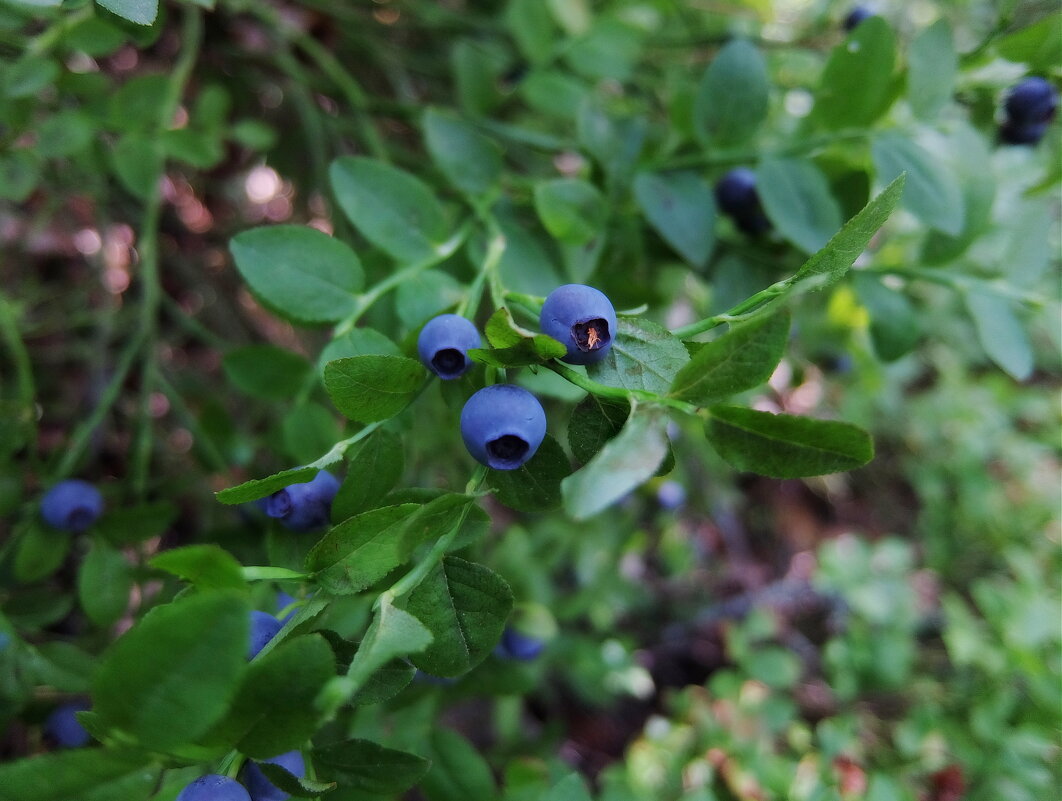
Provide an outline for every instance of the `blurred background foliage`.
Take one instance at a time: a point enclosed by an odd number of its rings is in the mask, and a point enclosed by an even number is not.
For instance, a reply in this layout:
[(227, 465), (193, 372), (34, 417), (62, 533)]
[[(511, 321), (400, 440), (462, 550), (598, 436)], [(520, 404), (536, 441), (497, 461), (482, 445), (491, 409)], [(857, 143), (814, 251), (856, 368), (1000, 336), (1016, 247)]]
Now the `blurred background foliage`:
[[(1025, 74), (1062, 78), (1062, 16), (1051, 2), (880, 2), (876, 18), (845, 34), (843, 3), (789, 0), (722, 3), (669, 0), (433, 0), (163, 3), (153, 25), (137, 25), (87, 1), (0, 2), (0, 638), (0, 753), (9, 760), (45, 749), (40, 724), (58, 700), (85, 693), (98, 652), (145, 609), (175, 593), (178, 584), (144, 564), (156, 550), (186, 543), (217, 542), (247, 564), (297, 564), (306, 545), (253, 513), (215, 504), (212, 491), (320, 456), (344, 430), (315, 378), (329, 332), (295, 329), (264, 312), (240, 281), (226, 249), (231, 235), (264, 222), (305, 221), (355, 244), (372, 284), (391, 264), (333, 211), (326, 166), (341, 153), (371, 154), (445, 188), (439, 165), (425, 156), (420, 117), (429, 106), (463, 115), (505, 155), (496, 208), (509, 242), (500, 270), (508, 289), (540, 295), (564, 280), (585, 280), (670, 328), (718, 312), (792, 272), (895, 173), (909, 171), (904, 205), (842, 285), (795, 301), (792, 349), (766, 389), (749, 395), (755, 408), (849, 419), (874, 433), (878, 458), (855, 473), (789, 482), (733, 474), (693, 428), (673, 426), (674, 469), (589, 522), (515, 513), (487, 499), (493, 529), (476, 556), (511, 582), (523, 627), (548, 643), (542, 656), (525, 664), (492, 657), (454, 685), (419, 684), (384, 706), (361, 707), (346, 723), (353, 734), (436, 757), (425, 797), (536, 799), (575, 768), (598, 799), (1042, 801), (1059, 787), (1062, 610), (1059, 517), (1059, 124), (1032, 148), (997, 143), (1001, 98)], [(683, 169), (711, 185), (733, 166), (756, 168), (772, 232), (750, 238), (705, 200), (699, 233), (678, 244), (631, 190), (638, 172)], [(470, 465), (453, 430), (451, 402), (438, 387), (394, 428), (403, 435), (404, 487), (463, 487)], [(365, 321), (407, 346), (421, 322), (461, 298), (477, 243), (374, 306)], [(55, 534), (34, 516), (41, 491), (70, 473), (99, 483), (110, 511), (92, 537)], [(589, 226), (591, 237), (558, 235), (539, 194), (546, 180), (577, 177), (596, 188), (587, 206), (562, 211)], [(578, 391), (550, 374), (521, 377), (545, 399), (559, 441)], [(368, 621), (368, 598), (333, 603), (327, 627), (357, 639)], [(171, 799), (192, 774), (175, 771), (157, 797)], [(584, 798), (574, 779), (548, 798)], [(258, 585), (259, 608), (273, 610), (273, 587)]]

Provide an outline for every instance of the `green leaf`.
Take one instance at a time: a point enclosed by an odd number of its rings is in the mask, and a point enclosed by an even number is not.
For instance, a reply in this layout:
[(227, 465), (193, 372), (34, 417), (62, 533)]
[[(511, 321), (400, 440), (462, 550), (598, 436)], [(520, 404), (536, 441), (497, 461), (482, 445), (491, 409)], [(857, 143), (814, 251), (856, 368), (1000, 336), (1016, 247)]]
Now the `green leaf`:
[(430, 762), (423, 758), (407, 752), (386, 748), (372, 741), (360, 739), (352, 739), (314, 748), (312, 755), (313, 763), (321, 775), (339, 783), (343, 788), (376, 795), (394, 796), (411, 788), (422, 778), (429, 768)]
[(577, 773), (573, 773), (553, 786), (551, 790), (540, 798), (539, 801), (593, 801), (581, 776)]
[(954, 173), (940, 161), (916, 143), (898, 132), (886, 131), (876, 136), (872, 144), (872, 155), (878, 179), (883, 182), (890, 181), (903, 172), (908, 174), (901, 204), (927, 225), (955, 237), (962, 231), (964, 222), (963, 196)]
[(99, 5), (120, 17), (139, 25), (149, 26), (155, 22), (159, 9), (159, 0), (95, 0)]
[(64, 562), (71, 546), (71, 535), (67, 532), (55, 529), (38, 520), (34, 519), (22, 530), (17, 542), (14, 561), (14, 576), (20, 583), (29, 583), (40, 580), (54, 574)]
[(411, 683), (416, 672), (413, 666), (402, 660), (395, 660), (377, 669), (351, 699), (351, 703), (357, 705), (370, 705), (384, 702), (395, 696)]
[(10, 200), (19, 203), (27, 200), (36, 188), (40, 180), (40, 163), (35, 153), (25, 149), (14, 149), (0, 156), (0, 199)]
[(151, 567), (176, 575), (201, 589), (227, 589), (246, 590), (247, 586), (243, 576), (242, 565), (227, 551), (214, 544), (202, 544), (181, 547), (162, 552), (148, 561)]
[(1015, 380), (1024, 381), (1032, 374), (1034, 365), (1032, 348), (1027, 334), (1014, 312), (1013, 302), (993, 292), (989, 285), (981, 286), (972, 286), (964, 292), (965, 305), (975, 325), (980, 342), (989, 358)]
[(1002, 37), (995, 42), (995, 47), (998, 53), (1009, 61), (1027, 64), (1033, 71), (1046, 71), (1054, 69), (1062, 60), (1062, 12), (1056, 11), (1033, 24)]
[(89, 147), (96, 135), (95, 123), (89, 115), (78, 111), (68, 109), (52, 115), (42, 122), (37, 133), (37, 151), (42, 157), (51, 158), (70, 156), (83, 151)]
[(781, 690), (792, 688), (801, 677), (802, 665), (798, 656), (778, 646), (768, 646), (752, 650), (742, 662), (742, 666), (748, 673), (751, 678), (761, 682), (774, 689)]
[(634, 193), (639, 206), (649, 223), (671, 247), (693, 266), (705, 267), (716, 243), (714, 233), (716, 214), (716, 207), (711, 187), (696, 174), (687, 172), (673, 173), (640, 173), (634, 180)]
[(641, 32), (618, 19), (601, 16), (596, 19), (588, 32), (570, 43), (564, 53), (565, 59), (574, 72), (593, 80), (601, 79), (622, 82), (629, 80), (641, 55), (642, 37)]
[(879, 278), (863, 272), (854, 272), (854, 285), (860, 300), (870, 314), (870, 335), (876, 353), (883, 361), (894, 361), (912, 350), (922, 336), (922, 327), (918, 313), (904, 294), (883, 284)]
[(425, 369), (418, 361), (402, 356), (364, 355), (335, 360), (326, 365), (324, 375), (325, 387), (336, 408), (345, 416), (357, 422), (367, 423), (388, 419), (402, 411), (418, 393), (425, 380)]
[(834, 129), (864, 127), (874, 122), (890, 106), (896, 43), (891, 26), (881, 16), (873, 16), (860, 23), (845, 40), (833, 48), (823, 73), (814, 108), (814, 114), (826, 127)]
[(274, 400), (289, 400), (297, 395), (313, 372), (313, 367), (305, 358), (288, 350), (267, 344), (254, 344), (231, 350), (225, 354), (222, 365), (227, 378), (241, 391), (253, 397)]
[(177, 518), (179, 511), (175, 504), (168, 502), (160, 502), (108, 510), (96, 525), (96, 531), (115, 546), (121, 546), (139, 542), (164, 534)]
[(706, 344), (698, 350), (691, 360), (676, 376), (669, 393), (674, 397), (703, 406), (712, 404), (738, 393), (755, 387), (767, 381), (782, 358), (788, 339), (791, 319), (787, 311), (760, 316), (746, 322), (734, 325), (727, 334)]
[(471, 360), (493, 367), (503, 368), (542, 364), (565, 355), (567, 351), (563, 344), (546, 335), (538, 334), (528, 338), (520, 339), (517, 344), (508, 347), (487, 349), (479, 348), (470, 349), (467, 354)]
[(459, 676), (469, 671), (487, 657), (500, 638), (513, 606), (513, 594), (507, 582), (485, 566), (454, 557), (448, 556), (425, 577), (408, 598), (406, 610), (418, 618), (432, 633), (433, 643), (410, 659), (416, 667), (432, 675), (443, 677)]
[(69, 801), (98, 789), (104, 789), (131, 774), (153, 769), (144, 754), (96, 749), (75, 749), (31, 757), (0, 765), (0, 801)]
[(827, 244), (823, 249), (811, 257), (791, 280), (791, 284), (811, 279), (817, 279), (817, 289), (832, 285), (842, 278), (895, 208), (903, 190), (905, 176), (901, 175), (894, 180), (847, 223)]
[(307, 569), (316, 573), (316, 580), (328, 591), (338, 595), (359, 592), (407, 561), (416, 547), (431, 539), (438, 538), (463, 521), (474, 501), (470, 496), (448, 493), (424, 505), (406, 504), (375, 509), (348, 519), (334, 527), (317, 543), (307, 556)]
[(448, 225), (443, 209), (429, 187), (410, 173), (379, 161), (368, 158), (347, 156), (335, 160), (330, 167), (330, 177), (339, 205), (350, 220), (368, 240), (398, 261), (413, 262), (431, 258), (448, 236)]
[(256, 296), (274, 312), (296, 323), (318, 324), (338, 322), (351, 314), (357, 305), (357, 294), (363, 286), (363, 272), (359, 259), (346, 244), (314, 228), (292, 225), (277, 225), (244, 231), (231, 240), (230, 246), (237, 268)]
[(769, 85), (765, 60), (757, 48), (744, 39), (736, 39), (725, 45), (706, 70), (698, 88), (694, 106), (694, 120), (696, 133), (706, 142), (724, 144), (744, 143), (754, 134), (767, 115)]
[(666, 418), (660, 411), (635, 409), (618, 435), (606, 443), (590, 462), (561, 482), (565, 511), (575, 520), (584, 520), (598, 513), (652, 477), (668, 453), (668, 441), (665, 434)]
[(381, 596), (381, 601), (367, 633), (352, 661), (347, 677), (339, 680), (343, 685), (357, 690), (366, 685), (370, 676), (395, 659), (422, 651), (432, 643), (432, 634), (415, 616), (393, 606), (387, 596)]
[(305, 402), (288, 411), (282, 418), (280, 428), (283, 448), (293, 462), (305, 464), (313, 462), (320, 454), (329, 452), (333, 445), (342, 438), (342, 430), (333, 411), (320, 404), (312, 402)]
[(781, 234), (804, 252), (811, 254), (821, 249), (842, 226), (842, 217), (840, 208), (823, 173), (811, 161), (800, 159), (766, 159), (756, 169), (758, 192), (764, 211)]
[(42, 644), (34, 648), (27, 648), (28, 654), (26, 665), (37, 685), (47, 685), (63, 692), (76, 693), (85, 693), (90, 689), (92, 677), (96, 668), (96, 661), (92, 656), (71, 643), (56, 641)]
[(248, 502), (266, 497), (292, 484), (310, 482), (320, 470), (316, 467), (296, 467), (275, 474), (266, 478), (250, 480), (234, 487), (228, 488), (215, 493), (215, 498), (220, 502), (227, 505), (234, 505)]
[(689, 362), (689, 355), (684, 345), (666, 329), (659, 325), (643, 318), (619, 317), (617, 323), (617, 332), (608, 356), (602, 361), (588, 366), (587, 372), (594, 381), (615, 387), (666, 394), (676, 374)]
[(431, 769), (422, 781), (420, 788), (430, 801), (496, 801), (498, 793), (491, 769), (485, 760), (469, 742), (454, 731), (441, 727), (435, 727), (431, 737)]
[(93, 708), (106, 725), (123, 730), (147, 749), (163, 751), (193, 741), (207, 731), (223, 714), (246, 662), (250, 610), (242, 594), (230, 591), (205, 591), (151, 610), (137, 625), (112, 644), (104, 656), (94, 683)]
[(558, 508), (561, 503), (560, 483), (572, 472), (568, 457), (554, 438), (547, 434), (533, 458), (516, 470), (488, 470), (487, 485), (494, 489), (497, 500), (512, 509), (527, 513), (539, 513)]
[(591, 460), (604, 445), (621, 431), (630, 414), (630, 406), (626, 401), (589, 394), (573, 410), (568, 427), (569, 446), (577, 463), (585, 464)]
[(501, 149), (495, 142), (477, 131), (470, 123), (439, 109), (429, 108), (425, 113), (423, 120), (427, 148), (433, 160), (453, 186), (471, 197), (481, 196), (497, 186), (500, 179), (502, 167)]
[(315, 733), (319, 725), (321, 714), (314, 704), (317, 694), (327, 681), (335, 675), (335, 662), (332, 650), (322, 636), (311, 634), (284, 641), (272, 650), (251, 662), (235, 696), (228, 715), (211, 737), (255, 759), (266, 759), (298, 748)]
[(848, 471), (864, 465), (873, 458), (873, 444), (869, 434), (852, 424), (781, 414), (773, 414), (735, 406), (713, 406), (705, 428), (709, 442), (724, 459), (737, 469), (775, 478), (794, 478)]
[(506, 6), (505, 17), (506, 26), (523, 56), (533, 64), (548, 63), (555, 47), (558, 33), (546, 4), (539, 0), (513, 0)]
[(547, 231), (557, 240), (578, 245), (586, 244), (599, 235), (604, 225), (606, 214), (605, 200), (596, 187), (585, 181), (573, 178), (561, 178), (536, 183), (534, 193), (534, 204), (539, 217)]
[(413, 276), (405, 279), (399, 286), (395, 294), (395, 309), (402, 323), (409, 329), (419, 327), (429, 319), (457, 305), (465, 297), (465, 289), (453, 276), (441, 270), (424, 270)]
[(450, 61), (458, 103), (462, 111), (470, 116), (477, 117), (489, 114), (501, 102), (502, 96), (499, 86), (499, 79), (508, 59), (508, 54), (495, 43), (482, 40), (460, 39), (453, 46)]
[(918, 118), (933, 123), (951, 98), (958, 68), (958, 61), (951, 27), (947, 19), (941, 18), (921, 32), (912, 42), (908, 54), (907, 92), (912, 109)]
[(328, 362), (348, 357), (367, 355), (386, 355), (401, 356), (401, 351), (393, 341), (375, 329), (359, 326), (335, 338), (322, 349), (318, 362), (318, 370), (322, 375)]
[(2, 86), (4, 95), (11, 98), (33, 97), (55, 81), (60, 72), (59, 65), (51, 58), (28, 54), (9, 64), (5, 64)]
[(646, 117), (618, 117), (609, 113), (597, 102), (591, 101), (580, 102), (576, 123), (578, 140), (581, 148), (593, 157), (605, 172), (609, 183), (627, 183), (645, 145), (649, 125)]
[(333, 501), (331, 514), (333, 521), (340, 522), (355, 515), (378, 506), (382, 498), (398, 483), (404, 469), (403, 446), (401, 438), (392, 432), (379, 430), (357, 444), (356, 449), (349, 455), (349, 467), (345, 478)]
[(108, 546), (100, 541), (94, 541), (79, 570), (77, 580), (79, 603), (88, 618), (98, 626), (105, 627), (117, 622), (129, 605), (133, 581), (129, 564), (121, 552)]
[(336, 782), (326, 782), (318, 781), (304, 777), (298, 777), (276, 764), (267, 762), (258, 762), (257, 767), (276, 788), (291, 796), (302, 798), (316, 798), (317, 796), (335, 789)]
[(144, 133), (132, 132), (124, 135), (116, 142), (110, 154), (112, 169), (125, 189), (139, 199), (144, 200), (155, 194), (158, 190), (157, 183), (164, 164), (164, 156), (160, 140), (156, 137), (151, 137)]

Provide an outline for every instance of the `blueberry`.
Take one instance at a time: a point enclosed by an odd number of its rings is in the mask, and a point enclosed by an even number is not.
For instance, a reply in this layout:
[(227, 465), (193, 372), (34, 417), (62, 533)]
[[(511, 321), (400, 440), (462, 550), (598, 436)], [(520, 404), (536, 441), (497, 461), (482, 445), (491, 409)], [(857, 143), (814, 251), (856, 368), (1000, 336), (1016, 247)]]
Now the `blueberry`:
[(846, 16), (843, 22), (844, 31), (852, 31), (862, 22), (866, 19), (877, 15), (872, 10), (864, 6), (854, 6)]
[(1055, 116), (1059, 102), (1058, 94), (1052, 84), (1040, 77), (1031, 77), (1022, 81), (1011, 89), (1004, 103), (1004, 108), (1008, 124), (1022, 128), (1045, 125)]
[[(295, 603), (297, 599), (283, 591), (278, 591), (276, 598), (276, 608), (278, 613)], [(295, 608), (282, 618), (280, 620), (281, 624), (284, 624), (294, 616), (299, 609)]]
[[(285, 801), (290, 798), (289, 794), (279, 789), (270, 782), (254, 762), (248, 762), (245, 768), (244, 779), (251, 801)], [(298, 751), (292, 751), (263, 761), (278, 765), (299, 778), (305, 777), (305, 766), (302, 754)]]
[(756, 236), (767, 231), (772, 226), (763, 211), (756, 189), (756, 177), (754, 172), (747, 168), (736, 168), (725, 174), (715, 187), (715, 196), (721, 210), (733, 219), (738, 228), (750, 236)]
[(530, 392), (514, 385), (499, 384), (485, 387), (473, 394), (463, 407), (460, 418), (461, 434), (469, 453), (479, 462), (497, 470), (510, 470), (518, 468), (532, 457), (543, 440), (546, 429), (546, 419), (541, 404)]
[(92, 485), (85, 481), (73, 479), (60, 482), (51, 488), (41, 499), (41, 514), (45, 521), (55, 528), (76, 533), (80, 533), (86, 530), (99, 518), (103, 511), (103, 499), (98, 490)]
[(44, 732), (57, 746), (65, 748), (76, 748), (85, 746), (90, 742), (91, 736), (76, 718), (76, 712), (90, 709), (89, 703), (82, 701), (76, 701), (63, 704), (56, 708), (47, 719), (44, 725)]
[(1000, 140), (1006, 144), (1019, 145), (1035, 145), (1042, 139), (1048, 128), (1048, 123), (1024, 125), (1015, 124), (1008, 121), (1001, 126), (999, 132)]
[(569, 363), (585, 365), (599, 362), (607, 356), (612, 345), (617, 323), (614, 309), (608, 298), (598, 290), (588, 286), (577, 284), (562, 285), (552, 291), (546, 299), (540, 313), (540, 325), (542, 332), (566, 345), (567, 354), (561, 359)]
[(685, 488), (676, 481), (666, 481), (657, 488), (657, 500), (660, 506), (665, 509), (672, 510), (677, 509), (685, 504), (687, 496)]
[(250, 797), (244, 787), (233, 779), (217, 774), (208, 774), (190, 783), (177, 796), (176, 801), (250, 801)]
[(340, 485), (339, 480), (329, 472), (321, 470), (311, 482), (293, 484), (271, 495), (265, 502), (265, 511), (268, 516), (279, 519), (284, 526), (293, 531), (302, 532), (320, 529), (329, 524), (331, 505)]
[(521, 633), (516, 628), (507, 627), (503, 633), (501, 640), (494, 650), (494, 655), (501, 659), (521, 661), (530, 661), (538, 657), (545, 648), (545, 643), (537, 638)]
[(262, 649), (282, 628), (283, 624), (273, 616), (267, 613), (255, 610), (251, 612), (250, 627), (250, 639), (248, 649), (248, 660), (253, 659)]
[(472, 368), (472, 362), (466, 353), (469, 349), (482, 347), (482, 342), (479, 333), (471, 321), (463, 317), (452, 314), (443, 314), (432, 319), (423, 327), (418, 337), (417, 348), (420, 359), (427, 368), (443, 379), (456, 379)]

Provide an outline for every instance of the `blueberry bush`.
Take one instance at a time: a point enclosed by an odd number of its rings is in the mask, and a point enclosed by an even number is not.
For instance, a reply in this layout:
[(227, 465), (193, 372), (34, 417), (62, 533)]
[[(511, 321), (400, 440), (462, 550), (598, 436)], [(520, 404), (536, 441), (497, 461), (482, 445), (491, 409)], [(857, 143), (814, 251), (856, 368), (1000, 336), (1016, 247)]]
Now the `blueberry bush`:
[(1061, 782), (1062, 604), (1058, 477), (1060, 127), (1055, 119), (1062, 71), (1062, 13), (1045, 3), (704, 3), (679, 0), (169, 0), (0, 0), (0, 801), (384, 801), (907, 801), (1042, 800)]

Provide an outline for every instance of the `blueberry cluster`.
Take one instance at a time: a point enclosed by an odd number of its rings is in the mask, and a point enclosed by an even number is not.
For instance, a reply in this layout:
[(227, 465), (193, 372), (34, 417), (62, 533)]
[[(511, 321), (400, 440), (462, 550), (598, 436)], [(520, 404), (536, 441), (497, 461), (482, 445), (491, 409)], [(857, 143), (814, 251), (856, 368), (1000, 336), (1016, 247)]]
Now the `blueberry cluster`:
[(756, 174), (749, 168), (736, 168), (726, 173), (715, 186), (715, 197), (721, 211), (730, 216), (739, 229), (750, 236), (758, 236), (769, 230), (771, 225), (763, 210), (756, 188)]
[[(176, 801), (285, 801), (292, 796), (278, 788), (269, 781), (255, 762), (248, 762), (243, 771), (243, 784), (231, 778), (217, 774), (209, 774), (199, 778), (189, 784), (178, 794)], [(301, 778), (305, 775), (305, 762), (300, 752), (292, 751), (263, 761), (278, 765), (294, 775)]]
[(1040, 141), (1057, 112), (1059, 101), (1058, 93), (1052, 84), (1043, 78), (1037, 77), (1030, 77), (1019, 83), (1011, 89), (1004, 102), (1004, 120), (1000, 127), (999, 133), (1001, 141), (1009, 144), (1022, 145), (1034, 145)]
[[(515, 470), (533, 457), (545, 436), (546, 420), (541, 404), (530, 392), (512, 384), (498, 384), (485, 387), (471, 396), (462, 409), (460, 423), (462, 438), (470, 454), (481, 463), (498, 470)], [(612, 346), (617, 324), (616, 313), (610, 301), (603, 293), (589, 286), (571, 284), (558, 287), (545, 299), (540, 316), (541, 331), (565, 345), (567, 351), (561, 360), (573, 364), (584, 365), (599, 362), (606, 358)], [(467, 351), (481, 346), (480, 334), (468, 319), (445, 313), (430, 320), (419, 333), (417, 344), (418, 355), (426, 368), (445, 380), (459, 378), (473, 366)]]

